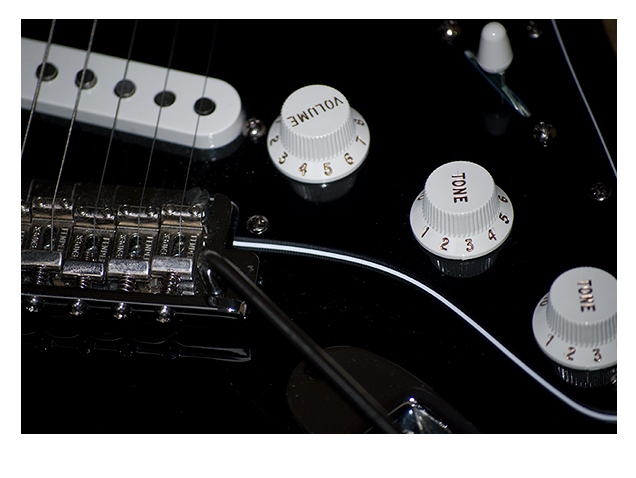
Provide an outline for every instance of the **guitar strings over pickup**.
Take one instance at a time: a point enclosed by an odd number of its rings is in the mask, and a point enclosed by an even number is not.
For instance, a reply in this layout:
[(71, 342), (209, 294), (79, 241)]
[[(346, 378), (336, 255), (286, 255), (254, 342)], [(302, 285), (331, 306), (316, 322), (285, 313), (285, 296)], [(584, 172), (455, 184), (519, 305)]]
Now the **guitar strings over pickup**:
[[(234, 87), (222, 80), (160, 67), (91, 52), (87, 69), (90, 82), (85, 78), (76, 117), (78, 121), (109, 129), (115, 125), (116, 130), (147, 138), (155, 138), (170, 143), (206, 150), (214, 150), (228, 145), (240, 137), (245, 118), (240, 97)], [(35, 111), (70, 120), (74, 109), (78, 89), (85, 60), (86, 52), (77, 49), (51, 44)], [(45, 42), (21, 38), (21, 83), (22, 109), (31, 109), (46, 46)]]

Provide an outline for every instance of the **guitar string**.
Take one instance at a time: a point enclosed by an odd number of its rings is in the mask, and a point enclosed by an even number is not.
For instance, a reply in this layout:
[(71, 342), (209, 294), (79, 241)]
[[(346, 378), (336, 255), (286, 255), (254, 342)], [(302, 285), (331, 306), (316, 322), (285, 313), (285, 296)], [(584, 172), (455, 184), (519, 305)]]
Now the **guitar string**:
[(236, 237), (233, 243), (234, 247), (248, 249), (299, 254), (313, 256), (324, 259), (337, 260), (381, 271), (413, 285), (431, 296), (451, 310), (484, 337), (516, 365), (539, 384), (568, 406), (581, 413), (598, 420), (609, 422), (617, 422), (617, 414), (598, 412), (577, 402), (556, 388), (509, 350), (500, 342), (452, 302), (442, 295), (416, 279), (387, 265), (361, 258), (347, 253), (324, 250), (308, 245), (294, 244), (277, 241), (260, 242), (249, 239)]
[(63, 155), (52, 200), (51, 223), (51, 235), (50, 250), (53, 250), (55, 233), (54, 224), (55, 203), (59, 188), (62, 174), (69, 147), (72, 132), (81, 96), (86, 72), (94, 38), (97, 22), (97, 20), (94, 20), (92, 26), (87, 50), (83, 67), (73, 110), (70, 123)]
[(21, 154), (21, 159), (22, 159), (34, 112), (36, 107), (39, 94), (44, 75), (45, 67), (47, 64), (53, 36), (56, 20), (54, 19), (51, 24), (50, 30), (43, 57), (36, 87), (32, 101), (29, 117), (23, 140)]
[(567, 53), (566, 49), (555, 20), (553, 18), (551, 21), (558, 40), (563, 53), (579, 92), (581, 96), (600, 139), (610, 164), (615, 176), (617, 176), (617, 171), (602, 134), (580, 84), (574, 70), (573, 66)]
[[(185, 201), (185, 199), (194, 152), (199, 125), (200, 123), (201, 115), (197, 114), (196, 127), (195, 125), (194, 136), (189, 158), (181, 201), (181, 208), (183, 208)], [(215, 42), (219, 23), (220, 21), (216, 20), (209, 52), (205, 74), (201, 97), (204, 97), (207, 85)], [(178, 240), (181, 241), (182, 233), (182, 214), (179, 214), (179, 225)], [(181, 247), (180, 242), (178, 251)]]
[(164, 98), (167, 86), (174, 53), (177, 35), (179, 27), (179, 20), (176, 20), (175, 29), (169, 57), (163, 89), (161, 96), (158, 114), (153, 137), (143, 187), (139, 207), (139, 213), (137, 220), (138, 224), (136, 249), (139, 250), (141, 237), (141, 211), (145, 194), (155, 146), (159, 129), (159, 125), (163, 108)]
[[(96, 212), (98, 207), (106, 172), (107, 166), (109, 159), (118, 117), (123, 96), (118, 96), (116, 111), (111, 130), (103, 168), (99, 185), (97, 197), (95, 203), (95, 213), (93, 219), (93, 236), (95, 238), (97, 217)], [(122, 82), (126, 80), (131, 59), (134, 41), (138, 24), (138, 20), (135, 20), (132, 33)]]

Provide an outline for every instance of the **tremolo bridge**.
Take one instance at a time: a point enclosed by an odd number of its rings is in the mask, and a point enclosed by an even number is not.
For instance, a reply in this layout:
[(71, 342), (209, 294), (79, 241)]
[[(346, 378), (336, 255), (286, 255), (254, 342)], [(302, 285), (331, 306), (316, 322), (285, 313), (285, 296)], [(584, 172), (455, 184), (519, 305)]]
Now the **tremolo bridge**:
[(23, 184), (21, 211), (22, 272), (21, 277), (23, 308), (22, 339), (44, 347), (53, 345), (146, 353), (209, 357), (231, 360), (241, 360), (250, 358), (245, 336), (246, 302), (208, 273), (200, 275), (197, 260), (202, 250), (212, 249), (226, 256), (252, 280), (257, 280), (258, 258), (252, 253), (230, 249), (238, 215), (237, 207), (225, 196), (217, 195), (211, 198), (206, 191), (195, 188), (186, 192), (169, 190), (126, 187), (98, 187), (81, 183), (60, 185), (55, 194), (55, 183), (34, 180)]

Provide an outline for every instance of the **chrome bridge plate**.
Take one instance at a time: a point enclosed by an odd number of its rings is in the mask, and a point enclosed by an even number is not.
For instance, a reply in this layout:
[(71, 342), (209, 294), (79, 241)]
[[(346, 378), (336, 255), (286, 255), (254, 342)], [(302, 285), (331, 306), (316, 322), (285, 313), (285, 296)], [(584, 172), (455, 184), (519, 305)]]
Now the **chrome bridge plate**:
[(60, 185), (53, 205), (54, 184), (36, 180), (23, 183), (21, 212), (22, 266), (21, 291), (24, 308), (22, 315), (22, 341), (40, 347), (56, 346), (184, 356), (192, 356), (230, 360), (249, 360), (249, 349), (246, 338), (246, 303), (213, 277), (199, 272), (197, 260), (202, 249), (213, 249), (226, 256), (253, 281), (257, 279), (259, 259), (253, 253), (226, 248), (232, 241), (238, 215), (238, 208), (224, 195), (209, 196), (206, 191), (195, 188), (183, 195), (182, 191), (155, 190), (126, 187), (100, 188), (80, 183)]

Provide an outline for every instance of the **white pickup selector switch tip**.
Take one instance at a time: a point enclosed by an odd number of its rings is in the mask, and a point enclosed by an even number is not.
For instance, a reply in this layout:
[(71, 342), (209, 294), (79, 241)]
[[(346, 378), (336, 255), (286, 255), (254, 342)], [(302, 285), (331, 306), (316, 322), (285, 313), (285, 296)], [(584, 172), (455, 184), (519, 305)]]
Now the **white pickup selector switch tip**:
[(506, 30), (503, 25), (497, 22), (490, 22), (482, 29), (479, 47), (477, 56), (478, 62), (481, 68), (488, 73), (500, 73), (506, 70), (512, 62), (513, 54), (509, 39)]
[(508, 197), (494, 182), (487, 170), (475, 163), (464, 161), (456, 161), (442, 165), (430, 174), (423, 190), (413, 203), (410, 215), (411, 228), (416, 240), (431, 253), (448, 259), (467, 260), (484, 256), (492, 252), (503, 243), (510, 233), (514, 217), (512, 206)]
[(268, 150), (272, 161), (279, 171), (291, 178), (306, 183), (328, 183), (347, 176), (361, 166), (367, 155), (369, 144), (369, 128), (363, 118), (352, 108), (344, 95), (334, 88), (324, 85), (311, 85), (299, 89), (290, 95), (282, 106), (281, 114), (274, 122), (268, 134)]

